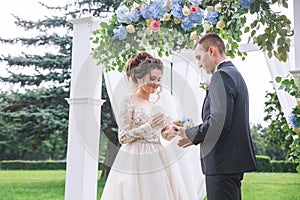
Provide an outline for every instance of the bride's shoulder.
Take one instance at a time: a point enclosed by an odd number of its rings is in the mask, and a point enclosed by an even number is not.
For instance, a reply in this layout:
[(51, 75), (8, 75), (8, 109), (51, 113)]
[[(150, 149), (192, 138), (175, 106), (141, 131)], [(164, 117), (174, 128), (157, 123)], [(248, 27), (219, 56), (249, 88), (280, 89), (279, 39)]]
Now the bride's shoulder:
[(124, 102), (130, 104), (132, 104), (137, 101), (138, 96), (136, 95), (138, 94), (131, 94), (127, 96), (126, 96), (123, 101)]
[(127, 109), (125, 110), (132, 111), (134, 109), (135, 101), (136, 98), (134, 94), (132, 94), (124, 98), (121, 104), (121, 110)]

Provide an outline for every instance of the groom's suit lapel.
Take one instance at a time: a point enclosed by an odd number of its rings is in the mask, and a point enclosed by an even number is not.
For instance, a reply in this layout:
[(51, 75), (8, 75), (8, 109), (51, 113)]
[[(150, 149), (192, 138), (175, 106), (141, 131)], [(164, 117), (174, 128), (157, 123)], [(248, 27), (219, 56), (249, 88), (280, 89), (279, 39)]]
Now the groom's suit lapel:
[(203, 122), (204, 120), (209, 114), (209, 105), (210, 103), (209, 100), (210, 102), (209, 97), (209, 91), (208, 91), (203, 103), (202, 110), (202, 116)]

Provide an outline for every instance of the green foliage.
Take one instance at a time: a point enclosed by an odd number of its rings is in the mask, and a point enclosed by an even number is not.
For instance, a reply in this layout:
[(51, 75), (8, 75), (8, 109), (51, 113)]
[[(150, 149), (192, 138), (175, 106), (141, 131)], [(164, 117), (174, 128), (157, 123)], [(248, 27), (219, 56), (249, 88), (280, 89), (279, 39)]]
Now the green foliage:
[(269, 144), (265, 134), (267, 129), (268, 128), (264, 128), (259, 124), (257, 125), (252, 125), (251, 130), (251, 136), (253, 143), (255, 155), (262, 155), (269, 156), (271, 159), (276, 160), (286, 160), (289, 151), (286, 150), (282, 150), (279, 146), (275, 145)]
[(279, 88), (280, 89), (286, 92), (293, 97), (297, 98), (296, 99), (300, 98), (300, 90), (298, 86), (297, 88), (296, 81), (291, 75), (289, 75), (285, 78), (283, 78), (278, 76), (275, 78), (276, 82), (281, 84)]
[(65, 157), (66, 150), (68, 123), (68, 105), (64, 98), (67, 98), (67, 93), (61, 88), (52, 88), (48, 89), (43, 88), (39, 89), (26, 91), (26, 93), (4, 93), (0, 94), (0, 136), (1, 140), (0, 147), (0, 160), (5, 159), (61, 159)]
[(271, 160), (272, 173), (273, 172), (297, 172), (296, 169), (296, 164), (290, 161), (285, 161), (279, 160), (281, 161), (275, 160)]
[(262, 156), (258, 155), (256, 157), (257, 167), (259, 172), (267, 171), (267, 172), (271, 170), (270, 157), (266, 156)]
[[(286, 124), (287, 123), (281, 108), (279, 100), (275, 91), (271, 92), (267, 92), (265, 97), (266, 97), (265, 107), (264, 110), (265, 114), (264, 121), (268, 122), (268, 125), (264, 132), (264, 138), (267, 146), (273, 148), (272, 152), (276, 153), (276, 148), (279, 148), (286, 153), (284, 157), (288, 158), (288, 156), (290, 152), (290, 145), (292, 144), (293, 140), (291, 136), (283, 128)], [(273, 159), (279, 159), (273, 157), (269, 154)]]
[(260, 124), (258, 125), (252, 125), (251, 130), (251, 136), (253, 144), (255, 155), (266, 155), (266, 149), (265, 140), (263, 132), (263, 129), (261, 125)]
[[(4, 160), (0, 161), (0, 170), (65, 170), (66, 168), (66, 161), (49, 160), (43, 161), (33, 161), (15, 160)], [(98, 169), (101, 170), (102, 170), (103, 166), (103, 164), (99, 162), (98, 165)]]
[[(242, 8), (239, 0), (225, 1), (214, 1), (202, 0), (200, 8), (206, 10), (209, 6), (214, 7), (219, 4), (222, 7), (219, 13), (217, 25), (210, 23), (207, 19), (203, 18), (201, 23), (197, 23), (191, 28), (186, 30), (181, 27), (181, 20), (177, 24), (176, 19), (169, 10), (165, 13), (171, 14), (170, 20), (160, 19), (160, 31), (152, 31), (149, 25), (152, 19), (141, 17), (136, 22), (124, 22), (117, 19), (116, 12), (112, 16), (109, 22), (101, 22), (99, 30), (94, 31), (93, 36), (90, 38), (97, 46), (91, 50), (93, 57), (106, 67), (106, 70), (123, 70), (127, 61), (131, 56), (139, 51), (143, 51), (148, 48), (155, 50), (159, 56), (169, 56), (175, 51), (179, 51), (187, 49), (193, 49), (194, 45), (194, 41), (199, 36), (205, 33), (212, 32), (219, 34), (223, 39), (227, 41), (226, 48), (227, 57), (241, 56), (243, 60), (247, 54), (246, 52), (241, 52), (238, 47), (241, 40), (242, 35), (248, 35), (248, 41), (258, 45), (261, 50), (267, 53), (269, 57), (275, 56), (280, 61), (285, 62), (287, 59), (291, 41), (290, 37), (294, 34), (291, 26), (291, 22), (285, 15), (272, 11), (271, 6), (276, 5), (287, 7), (288, 5), (285, 0), (271, 1), (267, 1), (255, 0), (250, 9)], [(126, 39), (122, 39), (114, 38), (114, 31), (121, 26), (126, 27), (133, 26), (135, 30), (128, 31)], [(125, 0), (122, 5), (135, 9), (133, 4), (137, 3), (140, 8), (149, 2), (141, 0), (133, 1)], [(191, 6), (187, 1), (182, 1), (182, 6)], [(221, 21), (225, 26), (220, 28)]]
[[(285, 15), (281, 15), (271, 10), (271, 4), (280, 4), (280, 1), (264, 1), (256, 0), (251, 8), (250, 13), (255, 15), (258, 18), (252, 22), (249, 29), (252, 29), (252, 33), (249, 38), (249, 42), (252, 39), (254, 43), (258, 45), (261, 50), (266, 51), (269, 58), (270, 58), (274, 55), (278, 60), (282, 62), (286, 62), (288, 57), (288, 53), (290, 50), (290, 45), (291, 41), (290, 36), (294, 35), (291, 26), (291, 22)], [(257, 34), (256, 31), (262, 29), (260, 28), (264, 28), (264, 32), (260, 34)], [(287, 2), (282, 0), (282, 5), (287, 8)]]
[[(18, 16), (15, 16), (15, 25), (27, 31), (33, 31), (32, 37), (26, 38), (21, 35), (17, 38), (0, 38), (0, 42), (16, 48), (22, 47), (26, 47), (26, 51), (18, 55), (14, 55), (14, 52), (7, 52), (7, 56), (1, 51), (0, 60), (6, 65), (0, 65), (8, 72), (9, 76), (0, 76), (0, 82), (7, 85), (11, 85), (19, 89), (8, 92), (1, 92), (0, 97), (0, 159), (28, 159), (32, 160), (49, 159), (63, 159), (66, 155), (67, 134), (69, 106), (64, 98), (69, 97), (70, 74), (71, 70), (72, 30), (72, 24), (66, 20), (79, 17), (86, 14), (99, 17), (104, 16), (106, 12), (110, 12), (119, 5), (121, 1), (103, 0), (82, 0), (73, 2), (61, 7), (56, 7), (48, 6), (43, 3), (39, 3), (44, 7), (54, 12), (54, 16), (46, 16), (40, 19), (34, 21), (30, 20), (25, 20)], [(38, 54), (31, 54), (30, 48), (40, 51)], [(27, 71), (35, 71), (29, 75)], [(107, 123), (105, 120), (102, 125)]]
[(299, 102), (300, 96), (300, 85), (297, 86), (296, 82), (299, 81), (289, 75), (285, 78), (280, 77), (276, 77), (276, 82), (281, 84), (279, 88), (279, 89), (283, 90), (293, 97), (297, 100), (297, 105), (292, 109), (291, 114), (294, 119), (289, 122), (292, 126), (288, 126), (287, 122), (283, 127), (283, 129), (288, 135), (290, 137), (294, 140), (293, 141), (290, 146), (291, 154), (290, 152), (290, 157), (294, 162), (298, 164), (297, 170), (300, 172), (300, 127), (299, 129), (300, 123), (300, 100)]
[(0, 161), (1, 163), (1, 165), (0, 169), (5, 170), (65, 170), (66, 168), (66, 162), (64, 161), (32, 161), (14, 160), (11, 160), (7, 161)]
[(296, 169), (296, 164), (290, 161), (280, 160), (271, 160), (270, 157), (266, 156), (258, 155), (256, 157), (258, 172), (293, 172), (293, 173), (297, 172)]

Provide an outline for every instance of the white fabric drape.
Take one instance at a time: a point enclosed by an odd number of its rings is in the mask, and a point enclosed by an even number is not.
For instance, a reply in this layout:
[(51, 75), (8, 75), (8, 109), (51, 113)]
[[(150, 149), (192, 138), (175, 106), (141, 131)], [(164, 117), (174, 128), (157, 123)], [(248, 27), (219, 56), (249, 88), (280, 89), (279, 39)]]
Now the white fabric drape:
[(265, 54), (265, 58), (267, 62), (268, 67), (272, 80), (275, 89), (283, 112), (286, 119), (288, 122), (288, 117), (291, 113), (292, 109), (296, 104), (296, 99), (283, 90), (279, 89), (280, 85), (275, 80), (276, 77), (279, 76), (284, 78), (288, 76), (290, 74), (289, 70), (293, 69), (295, 65), (295, 60), (294, 49), (295, 48), (291, 47), (291, 52), (289, 53), (289, 57), (287, 61), (288, 62), (280, 62), (275, 58), (274, 57), (270, 58)]

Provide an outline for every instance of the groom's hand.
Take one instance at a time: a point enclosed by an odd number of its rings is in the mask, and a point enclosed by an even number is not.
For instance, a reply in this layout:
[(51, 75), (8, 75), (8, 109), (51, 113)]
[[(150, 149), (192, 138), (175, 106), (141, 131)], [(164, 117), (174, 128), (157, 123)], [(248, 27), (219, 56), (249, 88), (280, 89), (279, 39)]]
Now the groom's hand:
[(180, 148), (181, 147), (185, 148), (190, 146), (194, 144), (187, 138), (185, 131), (185, 128), (181, 127), (177, 127), (177, 134), (183, 138), (179, 140), (177, 144)]

